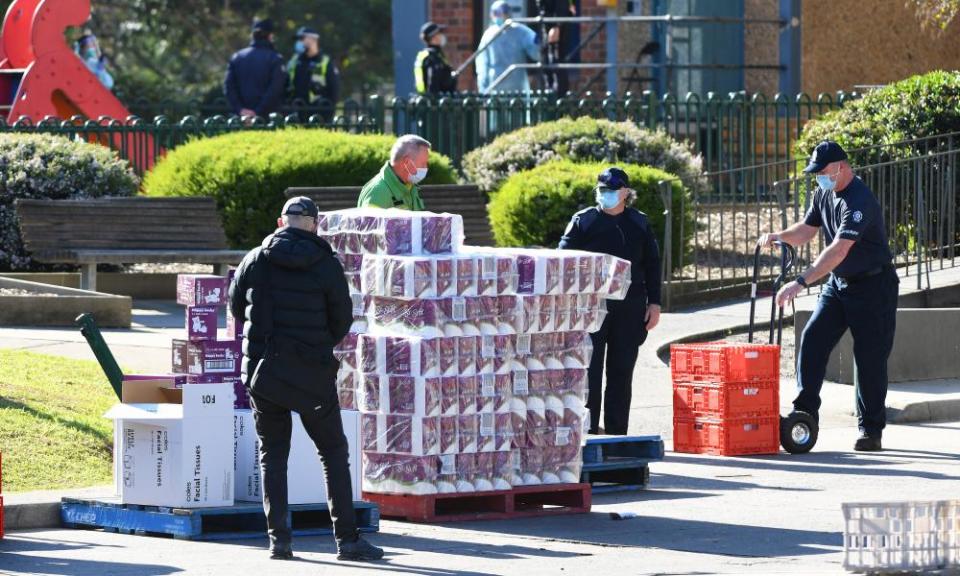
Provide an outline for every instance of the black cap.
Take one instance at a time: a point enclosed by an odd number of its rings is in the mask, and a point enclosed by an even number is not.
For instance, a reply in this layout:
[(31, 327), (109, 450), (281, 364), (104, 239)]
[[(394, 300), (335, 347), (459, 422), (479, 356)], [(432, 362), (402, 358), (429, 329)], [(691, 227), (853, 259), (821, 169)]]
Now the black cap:
[(446, 29), (446, 26), (440, 25), (430, 21), (423, 24), (420, 30), (420, 36), (422, 40), (427, 41), (431, 37), (436, 34)]
[(255, 20), (253, 24), (252, 29), (254, 32), (258, 31), (266, 33), (274, 33), (274, 24), (272, 20), (268, 18), (266, 19)]
[(307, 36), (312, 36), (319, 37), (319, 32), (315, 29), (307, 26), (303, 26), (298, 29), (296, 33), (296, 37), (301, 38)]
[(840, 145), (832, 141), (822, 141), (813, 150), (809, 163), (803, 170), (804, 173), (814, 173), (822, 171), (828, 164), (849, 158), (846, 153)]
[(602, 172), (598, 177), (598, 182), (604, 186), (611, 189), (618, 190), (622, 188), (629, 187), (629, 179), (627, 174), (621, 169), (617, 167), (610, 167)]
[(317, 217), (319, 212), (317, 207), (313, 200), (308, 197), (302, 196), (298, 196), (288, 200), (285, 204), (282, 211), (282, 215), (291, 215)]

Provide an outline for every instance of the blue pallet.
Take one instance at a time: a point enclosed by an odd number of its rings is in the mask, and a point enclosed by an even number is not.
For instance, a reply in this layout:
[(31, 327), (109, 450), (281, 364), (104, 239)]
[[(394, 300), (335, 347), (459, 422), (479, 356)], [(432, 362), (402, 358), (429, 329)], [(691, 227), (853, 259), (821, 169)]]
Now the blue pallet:
[(649, 463), (664, 459), (664, 444), (661, 437), (657, 435), (647, 436), (588, 436), (586, 445), (583, 449), (583, 467), (580, 482), (591, 483), (593, 493), (604, 493), (645, 489), (649, 482)]
[[(228, 540), (266, 537), (266, 522), (262, 506), (257, 503), (240, 503), (227, 507), (189, 509), (121, 504), (116, 499), (84, 500), (64, 498), (61, 503), (61, 521), (65, 528), (95, 528), (127, 534), (162, 536), (171, 536), (176, 539), (195, 540)], [(291, 505), (289, 513), (294, 536), (329, 535), (333, 533), (327, 504), (313, 504)], [(368, 502), (354, 501), (359, 531), (368, 533), (379, 531), (379, 506)]]

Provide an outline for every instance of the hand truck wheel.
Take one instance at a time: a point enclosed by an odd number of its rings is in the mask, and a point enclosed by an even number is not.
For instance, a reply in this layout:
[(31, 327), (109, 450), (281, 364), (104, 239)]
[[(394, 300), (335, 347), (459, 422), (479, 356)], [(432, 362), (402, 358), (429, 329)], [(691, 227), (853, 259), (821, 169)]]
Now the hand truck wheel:
[(818, 436), (818, 423), (809, 413), (801, 411), (795, 411), (780, 419), (780, 443), (785, 450), (792, 454), (800, 454), (809, 452), (817, 442)]

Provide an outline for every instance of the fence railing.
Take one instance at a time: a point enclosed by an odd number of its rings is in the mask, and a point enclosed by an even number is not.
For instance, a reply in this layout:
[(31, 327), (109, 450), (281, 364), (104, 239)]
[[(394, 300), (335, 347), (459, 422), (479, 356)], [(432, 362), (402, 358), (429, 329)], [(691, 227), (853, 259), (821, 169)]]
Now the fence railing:
[[(704, 174), (703, 183), (697, 183), (676, 209), (691, 213), (690, 219), (680, 219), (680, 230), (673, 230), (670, 217), (665, 219), (663, 250), (664, 277), (671, 281), (670, 296), (713, 290), (748, 282), (752, 274), (755, 242), (764, 233), (777, 231), (803, 219), (817, 187), (813, 176), (799, 172), (808, 159), (804, 157)], [(921, 287), (921, 269), (955, 267), (960, 234), (957, 193), (960, 149), (960, 132), (847, 150), (854, 171), (876, 194), (880, 202), (895, 264), (915, 278)], [(798, 251), (802, 265), (810, 263), (825, 247), (822, 235)], [(766, 277), (779, 273), (779, 258), (771, 251), (762, 257), (760, 274)], [(677, 255), (672, 252), (672, 238), (677, 234), (689, 239), (688, 248)], [(670, 188), (676, 181), (660, 182), (662, 200), (667, 207)]]
[(267, 130), (293, 126), (318, 127), (364, 133), (418, 134), (430, 140), (436, 149), (460, 166), (464, 155), (507, 132), (564, 117), (588, 117), (631, 122), (653, 129), (662, 129), (679, 140), (687, 142), (704, 158), (704, 169), (714, 172), (790, 159), (794, 143), (806, 122), (857, 97), (855, 93), (822, 94), (815, 99), (803, 94), (796, 97), (752, 95), (741, 93), (658, 97), (654, 92), (646, 92), (621, 98), (589, 94), (579, 97), (537, 93), (493, 96), (463, 95), (439, 98), (394, 99), (387, 105), (376, 95), (361, 101), (346, 100), (331, 114), (328, 108), (288, 103), (277, 114), (247, 122), (229, 114), (225, 102), (132, 102), (131, 110), (159, 114), (146, 121), (145, 116), (126, 119), (48, 119), (38, 123), (23, 119), (12, 124), (0, 123), (0, 132), (31, 131), (64, 135), (107, 144), (131, 161), (139, 173), (149, 169), (160, 155), (190, 139), (243, 130)]
[(693, 150), (703, 156), (705, 169), (719, 171), (792, 158), (793, 146), (807, 122), (858, 97), (857, 93), (822, 94), (814, 98), (804, 94), (792, 97), (779, 94), (770, 99), (762, 94), (730, 93), (725, 95), (710, 93), (704, 96), (690, 93), (681, 98), (669, 94), (662, 97), (648, 91), (637, 95), (629, 94), (622, 98), (588, 93), (582, 97), (535, 94), (524, 96), (484, 96), (394, 99), (390, 107), (391, 125), (394, 134), (416, 133), (430, 140), (439, 151), (447, 155), (459, 166), (465, 154), (491, 141), (498, 136), (520, 128), (566, 117), (586, 116), (617, 121), (631, 121), (651, 129), (662, 129), (679, 140), (690, 143)]

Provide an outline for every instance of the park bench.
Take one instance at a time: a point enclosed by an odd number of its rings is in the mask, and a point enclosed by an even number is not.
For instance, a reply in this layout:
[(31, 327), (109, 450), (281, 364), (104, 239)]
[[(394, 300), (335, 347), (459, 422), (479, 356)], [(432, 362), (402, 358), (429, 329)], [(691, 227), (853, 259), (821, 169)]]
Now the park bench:
[(174, 263), (215, 264), (217, 274), (225, 275), (229, 266), (238, 264), (247, 251), (229, 249), (214, 198), (185, 198), (111, 197), (75, 200), (18, 199), (15, 204), (24, 246), (36, 262), (77, 265), (81, 267), (81, 289), (95, 291), (97, 264)]
[[(423, 200), (428, 211), (433, 212), (445, 212), (462, 215), (467, 245), (484, 246), (492, 246), (494, 241), (487, 215), (486, 198), (475, 185), (426, 185), (420, 187)], [(286, 197), (307, 196), (314, 200), (321, 212), (355, 207), (362, 187), (290, 187), (285, 192)]]

